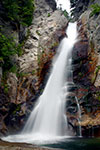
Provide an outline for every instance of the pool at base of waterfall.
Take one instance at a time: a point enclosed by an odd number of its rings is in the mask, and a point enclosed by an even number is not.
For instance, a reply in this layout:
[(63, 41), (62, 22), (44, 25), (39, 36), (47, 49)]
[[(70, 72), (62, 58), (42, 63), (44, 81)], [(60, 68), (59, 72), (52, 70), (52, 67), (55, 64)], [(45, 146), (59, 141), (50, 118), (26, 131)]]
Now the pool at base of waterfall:
[(57, 143), (58, 142), (59, 144), (59, 140), (61, 143), (61, 141), (65, 141), (67, 139), (72, 137), (70, 136), (55, 136), (44, 134), (37, 133), (35, 134), (31, 135), (33, 134), (24, 134), (10, 135), (6, 137), (1, 138), (2, 140), (7, 142), (11, 142), (16, 143), (14, 142), (21, 143), (25, 143), (38, 145), (42, 144)]
[(18, 150), (16, 149), (21, 150), (51, 150), (49, 149), (56, 150), (100, 150), (100, 138), (69, 138), (65, 139), (62, 139), (64, 140), (52, 142), (48, 144), (37, 144), (35, 147), (33, 142), (33, 144), (19, 143), (12, 143), (0, 141), (0, 150)]
[(41, 145), (46, 147), (55, 148), (56, 150), (60, 149), (69, 150), (100, 150), (100, 138), (71, 138), (67, 139), (63, 140), (65, 141), (54, 142), (56, 143)]

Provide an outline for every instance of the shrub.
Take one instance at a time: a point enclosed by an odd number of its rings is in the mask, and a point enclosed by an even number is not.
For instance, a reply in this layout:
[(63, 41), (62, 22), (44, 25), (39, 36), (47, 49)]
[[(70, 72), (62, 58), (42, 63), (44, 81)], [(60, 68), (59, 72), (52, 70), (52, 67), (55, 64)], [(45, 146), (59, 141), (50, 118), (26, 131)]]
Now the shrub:
[(51, 16), (49, 12), (48, 15), (49, 18)]
[(70, 17), (68, 15), (68, 13), (65, 9), (63, 12), (63, 13), (66, 18)]
[(17, 67), (14, 63), (11, 58), (12, 58), (12, 56), (16, 54), (21, 55), (22, 53), (22, 46), (24, 45), (20, 44), (16, 45), (15, 41), (14, 41), (13, 37), (8, 37), (3, 34), (0, 32), (0, 66), (2, 66), (3, 70), (3, 72), (7, 72), (8, 71), (13, 72), (17, 72), (15, 71)]
[(96, 2), (96, 4), (91, 5), (92, 11), (90, 15), (90, 16), (97, 15), (100, 13), (100, 4), (99, 6)]
[(32, 0), (19, 0), (18, 7), (19, 5), (19, 18), (20, 16), (19, 22), (24, 25), (26, 26), (30, 26), (33, 18), (33, 13), (35, 8), (34, 5), (34, 1)]
[(31, 25), (32, 19), (33, 17), (34, 7), (35, 9), (34, 4), (34, 0), (1, 0), (3, 6), (5, 10), (5, 15), (6, 19), (10, 19), (10, 20), (15, 22), (17, 24), (21, 24), (25, 26), (27, 26)]
[(4, 35), (1, 33), (0, 34), (0, 58), (2, 61), (2, 63), (0, 64), (3, 68), (3, 70), (6, 70), (11, 68), (12, 67), (11, 56), (17, 53), (17, 50), (16, 45), (12, 38), (10, 38), (12, 37), (8, 38)]

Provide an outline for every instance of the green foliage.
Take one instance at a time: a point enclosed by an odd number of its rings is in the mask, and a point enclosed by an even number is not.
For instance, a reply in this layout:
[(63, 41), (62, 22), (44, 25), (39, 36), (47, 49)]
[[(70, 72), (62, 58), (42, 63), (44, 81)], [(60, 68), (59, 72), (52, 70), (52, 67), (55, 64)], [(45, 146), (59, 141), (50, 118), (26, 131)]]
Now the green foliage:
[(18, 11), (18, 5), (16, 0), (15, 1), (13, 0), (3, 0), (2, 2), (5, 9), (7, 11), (8, 17), (9, 18), (14, 21), (16, 20), (16, 22), (19, 18)]
[(22, 56), (23, 52), (23, 49), (22, 48), (24, 44), (24, 40), (21, 44), (19, 43), (16, 48), (17, 48), (17, 52), (18, 56)]
[(3, 81), (2, 80), (1, 85), (4, 90), (5, 94), (7, 94), (9, 90), (9, 88), (8, 84)]
[(79, 72), (78, 74), (81, 78), (83, 76), (82, 72)]
[(8, 55), (8, 58), (11, 54), (12, 55), (16, 54), (16, 48), (15, 50), (16, 45), (15, 47), (15, 42), (12, 41), (14, 40), (10, 37), (11, 38), (8, 38), (4, 35), (1, 33), (0, 34), (0, 56), (7, 57)]
[(33, 76), (36, 72), (36, 70), (33, 70), (32, 73)]
[(32, 20), (33, 16), (34, 8), (35, 10), (34, 4), (34, 0), (1, 0), (4, 8), (5, 10), (5, 14), (6, 18), (10, 19), (10, 20), (15, 22), (17, 24), (21, 24), (25, 26), (27, 26), (31, 25)]
[(31, 75), (35, 75), (36, 71), (37, 70), (33, 70), (31, 73), (25, 72), (17, 72), (16, 74), (18, 78), (22, 77), (21, 78), (30, 76)]
[(16, 54), (21, 55), (22, 53), (22, 46), (24, 45), (20, 44), (16, 45), (16, 44), (13, 38), (11, 37), (7, 37), (3, 34), (0, 32), (0, 65), (3, 69), (3, 72), (12, 72), (16, 73), (17, 71), (17, 67), (14, 63), (11, 58), (12, 58), (12, 56)]
[(98, 66), (97, 67), (94, 73), (94, 77), (92, 78), (91, 83), (94, 83), (96, 79), (98, 73), (100, 69), (100, 65)]
[(37, 30), (36, 31), (37, 35), (41, 36), (40, 32)]
[(8, 38), (4, 35), (1, 33), (0, 34), (0, 59), (2, 62), (0, 65), (2, 66), (4, 70), (9, 69), (12, 67), (11, 56), (17, 53), (16, 45), (12, 38), (10, 38), (12, 37)]
[(91, 5), (92, 11), (90, 15), (90, 16), (97, 15), (100, 13), (100, 4), (99, 6), (96, 2), (95, 4)]
[(13, 112), (13, 113), (11, 114), (16, 115), (17, 112), (20, 112), (21, 108), (21, 104), (18, 104), (16, 108)]
[(91, 80), (92, 85), (94, 83), (96, 78), (96, 73), (92, 79)]
[(63, 12), (63, 13), (66, 18), (69, 18), (68, 13), (65, 9)]
[(19, 14), (20, 20), (18, 21), (24, 25), (29, 26), (30, 26), (33, 18), (33, 14), (35, 7), (34, 8), (34, 3), (33, 2), (35, 1), (31, 0), (19, 0), (19, 5), (18, 3), (19, 7)]
[(5, 83), (4, 92), (7, 94), (8, 93), (9, 89), (8, 85), (6, 84)]
[(54, 48), (58, 46), (59, 44), (57, 40), (56, 42), (52, 43), (51, 48)]
[(94, 2), (96, 0), (91, 0), (91, 2)]
[(49, 12), (48, 15), (49, 18), (51, 16)]
[(73, 17), (72, 16), (74, 15), (70, 16), (69, 16), (68, 12), (65, 10), (64, 9), (63, 13), (65, 17), (66, 17), (69, 22), (73, 22)]
[(29, 73), (21, 72), (19, 73), (17, 73), (17, 77), (25, 77), (29, 76)]
[(100, 102), (100, 91), (97, 91), (96, 93), (96, 97)]
[(14, 65), (10, 68), (9, 72), (16, 73), (17, 73), (18, 68), (16, 67), (18, 66)]
[(97, 66), (96, 72), (97, 74), (100, 69), (100, 64), (99, 66)]

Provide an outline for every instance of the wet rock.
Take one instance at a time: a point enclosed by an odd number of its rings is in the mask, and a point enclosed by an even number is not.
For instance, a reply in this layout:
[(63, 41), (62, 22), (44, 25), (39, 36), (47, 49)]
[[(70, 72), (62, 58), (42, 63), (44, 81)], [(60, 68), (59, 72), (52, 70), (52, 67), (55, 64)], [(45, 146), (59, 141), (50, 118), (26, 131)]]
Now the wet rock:
[[(90, 123), (86, 120), (88, 120), (85, 116), (86, 112), (87, 113), (91, 114), (92, 117), (94, 112), (96, 112), (96, 108), (98, 109), (94, 103), (96, 100), (93, 95), (92, 91), (95, 89), (92, 81), (93, 75), (96, 67), (97, 61), (98, 59), (96, 54), (95, 53), (93, 45), (89, 44), (91, 43), (89, 37), (86, 27), (88, 19), (86, 18), (78, 22), (78, 33), (79, 31), (78, 39), (80, 39), (76, 43), (73, 48), (72, 55), (72, 64), (73, 76), (73, 80), (77, 88), (72, 92), (75, 92), (75, 95), (78, 100), (79, 106), (80, 104), (81, 114), (81, 118), (79, 118), (79, 112), (77, 104), (77, 102), (73, 101), (72, 104), (69, 100), (68, 102), (68, 106), (67, 113), (69, 121), (70, 122), (71, 122), (71, 120), (74, 127), (73, 131), (77, 133), (79, 129), (79, 119), (82, 126), (82, 120), (84, 116), (84, 121), (88, 122), (86, 126)], [(90, 121), (92, 125), (94, 123)], [(72, 121), (75, 119), (76, 120), (77, 121)], [(74, 119), (72, 119), (70, 118), (74, 118)], [(75, 105), (76, 103), (76, 107)]]
[[(99, 134), (100, 127), (99, 123), (100, 119), (98, 117), (97, 113), (100, 109), (100, 103), (99, 99), (100, 93), (100, 72), (99, 68), (100, 64), (100, 37), (99, 31), (100, 25), (100, 13), (97, 14), (92, 16), (91, 15), (92, 10), (90, 5), (93, 4), (98, 3), (100, 6), (100, 1), (98, 0), (92, 1), (88, 0), (88, 1), (79, 0), (74, 1), (71, 1), (72, 7), (76, 7), (73, 10), (73, 12), (76, 20), (78, 17), (78, 31), (79, 35), (78, 36), (78, 40), (74, 46), (72, 53), (72, 59), (73, 57), (72, 64), (73, 76), (73, 80), (77, 87), (76, 91), (73, 92), (75, 92), (79, 102), (81, 110), (81, 120), (80, 118), (82, 128), (82, 132), (83, 136), (98, 136)], [(71, 112), (69, 112), (68, 117), (71, 123), (71, 117), (78, 119), (79, 116), (77, 114), (70, 116)], [(72, 119), (73, 128), (76, 126), (75, 132), (76, 130), (76, 133), (79, 125), (78, 121), (75, 122), (74, 123)], [(68, 99), (68, 103), (69, 107), (73, 104)]]
[(50, 7), (54, 10), (56, 9), (56, 4), (55, 0), (49, 1), (50, 0), (46, 0), (46, 1)]
[(8, 132), (6, 133), (7, 135), (10, 131), (10, 133), (15, 133), (20, 130), (21, 130), (25, 122), (27, 111), (26, 112), (27, 108), (26, 105), (20, 104), (16, 105), (18, 104), (11, 103), (10, 102), (8, 111), (4, 118), (3, 122), (6, 124), (4, 125), (8, 127), (7, 128)]
[(26, 36), (27, 38), (27, 28), (21, 25), (20, 24), (19, 37), (19, 43), (22, 43), (24, 40)]
[(68, 113), (73, 114), (77, 112), (77, 107), (68, 107), (67, 112), (70, 112)]
[(17, 75), (13, 73), (9, 73), (8, 76), (7, 85), (8, 83), (8, 93), (11, 93), (9, 94), (10, 102), (14, 102), (12, 103), (16, 102), (17, 89), (17, 85), (18, 79), (16, 76)]
[(73, 11), (72, 12), (76, 20), (77, 20), (82, 13), (86, 10), (87, 10), (87, 7), (90, 1), (91, 0), (74, 0), (76, 1), (71, 0), (71, 6), (73, 9)]
[[(18, 143), (11, 143), (0, 140), (0, 150), (50, 150), (51, 148), (50, 149), (45, 147), (46, 148), (36, 146), (32, 144)], [(53, 150), (53, 148), (51, 149)]]

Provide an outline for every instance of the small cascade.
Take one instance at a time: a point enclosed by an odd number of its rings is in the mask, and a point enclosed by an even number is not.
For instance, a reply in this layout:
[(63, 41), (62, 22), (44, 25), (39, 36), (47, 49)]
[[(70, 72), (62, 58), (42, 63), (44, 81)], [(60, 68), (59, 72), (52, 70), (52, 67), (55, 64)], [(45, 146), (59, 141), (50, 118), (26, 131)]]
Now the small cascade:
[(80, 105), (78, 101), (78, 99), (75, 95), (76, 104), (77, 102), (78, 112), (78, 117), (79, 129), (79, 137), (82, 137), (82, 133), (81, 124), (81, 120), (80, 122), (81, 118), (81, 110)]

